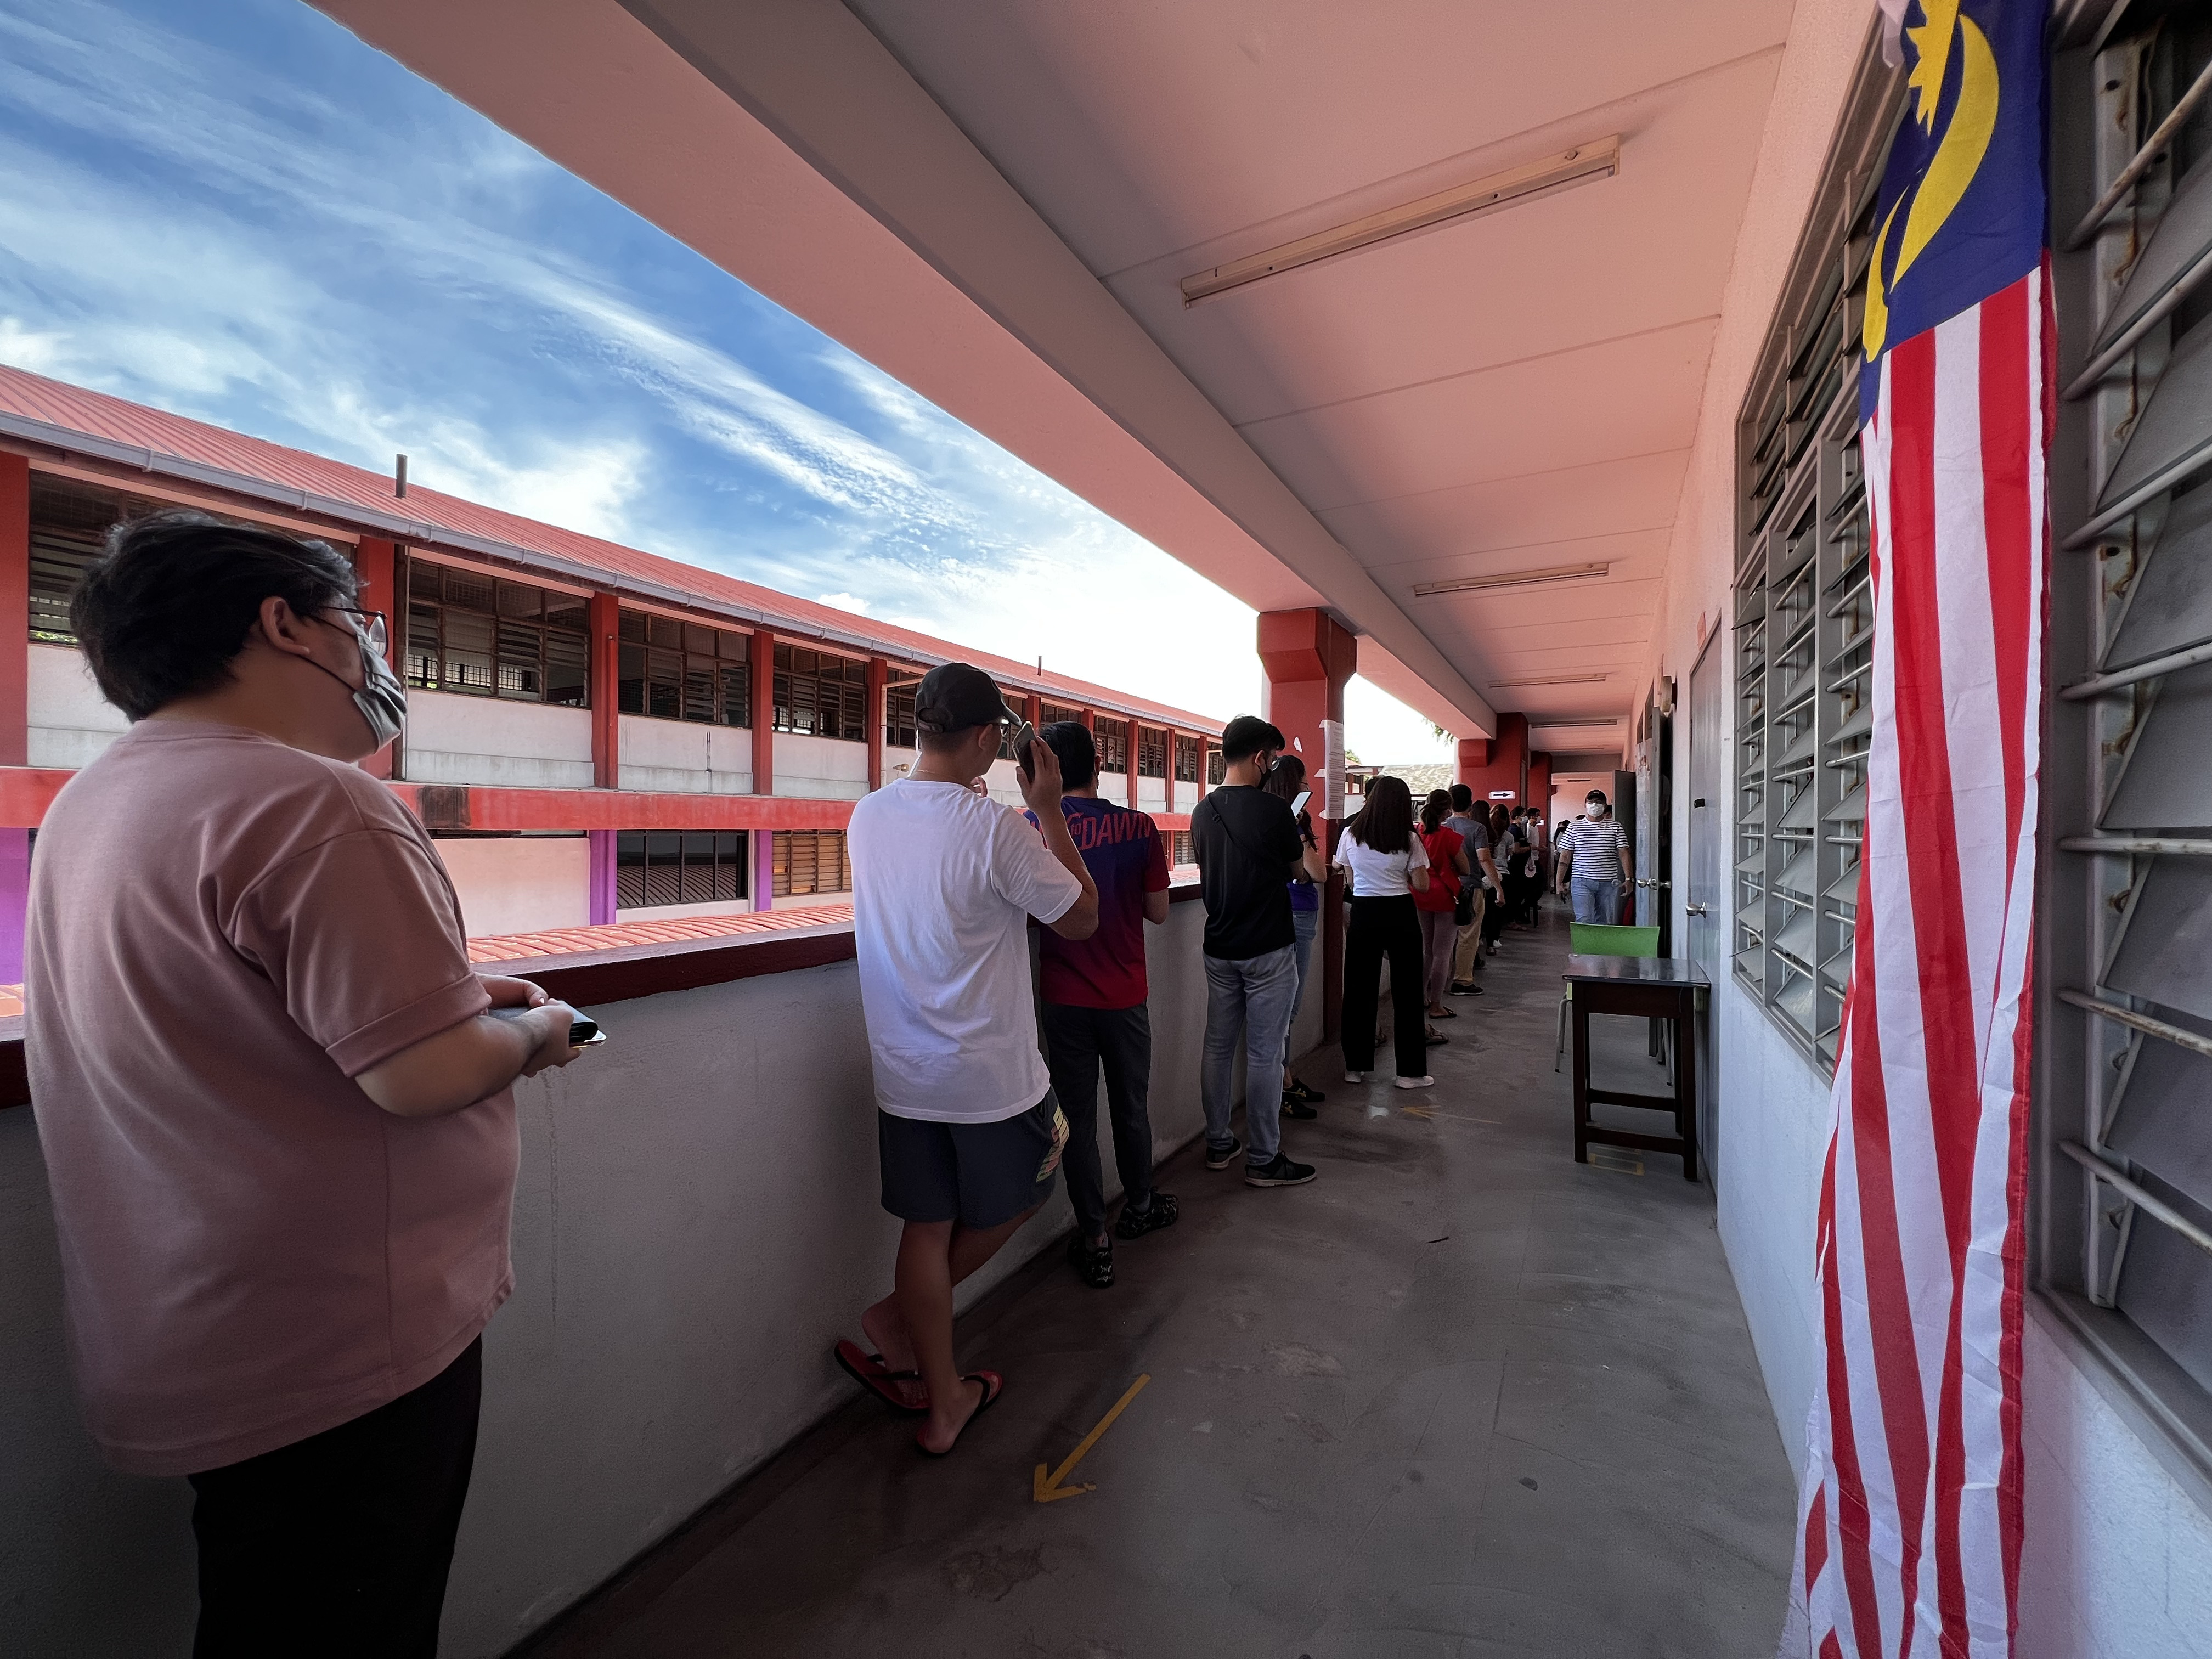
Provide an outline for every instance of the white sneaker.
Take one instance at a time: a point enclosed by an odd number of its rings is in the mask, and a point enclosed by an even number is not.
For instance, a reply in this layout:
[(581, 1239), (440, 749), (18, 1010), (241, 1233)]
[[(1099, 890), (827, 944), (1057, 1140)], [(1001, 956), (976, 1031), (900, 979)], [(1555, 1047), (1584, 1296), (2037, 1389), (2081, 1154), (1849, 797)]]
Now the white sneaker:
[(1395, 1081), (1395, 1087), (1403, 1090), (1412, 1090), (1432, 1087), (1435, 1080), (1432, 1076), (1425, 1075), (1418, 1078), (1398, 1077)]
[(1347, 1070), (1345, 1075), (1345, 1081), (1349, 1084), (1361, 1084), (1368, 1080), (1370, 1073), (1366, 1072)]

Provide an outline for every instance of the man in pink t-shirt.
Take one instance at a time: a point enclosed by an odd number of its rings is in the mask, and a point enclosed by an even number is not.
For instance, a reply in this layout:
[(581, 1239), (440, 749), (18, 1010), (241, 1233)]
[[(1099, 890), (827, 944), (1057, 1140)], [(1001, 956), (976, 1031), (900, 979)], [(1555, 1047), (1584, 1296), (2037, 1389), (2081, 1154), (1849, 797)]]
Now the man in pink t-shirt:
[(201, 1607), (196, 1654), (434, 1655), (445, 1583), (474, 1455), (483, 1328), (512, 1288), (507, 1226), (518, 1157), (511, 1082), (574, 1059), (571, 1010), (523, 981), (478, 975), (469, 964), (459, 905), (431, 841), (389, 789), (355, 765), (398, 734), (405, 695), (383, 658), (386, 620), (357, 610), (352, 567), (330, 546), (170, 513), (120, 528), (75, 595), (71, 618), (100, 688), (135, 724), (61, 791), (37, 838), (26, 943), (27, 1060), (59, 1236), (69, 1343), (94, 1440), (125, 1472), (191, 1478)]

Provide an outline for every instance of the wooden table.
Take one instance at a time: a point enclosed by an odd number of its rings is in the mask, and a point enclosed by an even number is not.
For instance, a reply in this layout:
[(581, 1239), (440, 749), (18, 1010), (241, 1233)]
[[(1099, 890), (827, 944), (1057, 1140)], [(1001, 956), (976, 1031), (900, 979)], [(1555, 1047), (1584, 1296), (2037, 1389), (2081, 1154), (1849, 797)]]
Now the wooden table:
[[(1698, 1180), (1695, 1015), (1706, 1000), (1711, 983), (1695, 963), (1685, 959), (1570, 955), (1565, 978), (1571, 988), (1575, 1158), (1585, 1163), (1591, 1142), (1680, 1154), (1686, 1180)], [(1589, 1018), (1593, 1014), (1664, 1018), (1674, 1024), (1674, 1085), (1672, 1095), (1640, 1094), (1591, 1089), (1589, 1082)], [(1608, 1127), (1590, 1122), (1589, 1109), (1593, 1102), (1673, 1111), (1676, 1133), (1660, 1135)]]

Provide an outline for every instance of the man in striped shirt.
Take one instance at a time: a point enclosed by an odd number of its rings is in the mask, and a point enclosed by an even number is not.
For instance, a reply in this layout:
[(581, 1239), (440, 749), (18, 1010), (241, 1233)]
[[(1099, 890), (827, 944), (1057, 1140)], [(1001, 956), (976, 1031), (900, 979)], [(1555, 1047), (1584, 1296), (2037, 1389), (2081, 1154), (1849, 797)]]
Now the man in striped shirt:
[(1554, 850), (1561, 866), (1559, 880), (1563, 890), (1571, 887), (1575, 921), (1587, 923), (1619, 924), (1622, 915), (1622, 895), (1627, 875), (1628, 842), (1624, 828), (1612, 817), (1604, 792), (1592, 788), (1586, 799), (1584, 817), (1569, 822)]

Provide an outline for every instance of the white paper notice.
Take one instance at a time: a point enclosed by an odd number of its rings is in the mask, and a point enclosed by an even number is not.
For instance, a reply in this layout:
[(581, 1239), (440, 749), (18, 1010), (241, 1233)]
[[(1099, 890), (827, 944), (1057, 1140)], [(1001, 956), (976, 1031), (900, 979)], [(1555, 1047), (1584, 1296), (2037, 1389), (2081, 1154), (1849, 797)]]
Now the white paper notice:
[(1324, 816), (1332, 822), (1341, 822), (1344, 816), (1344, 787), (1346, 763), (1345, 725), (1341, 720), (1324, 720), (1321, 724), (1323, 738), (1326, 784)]

